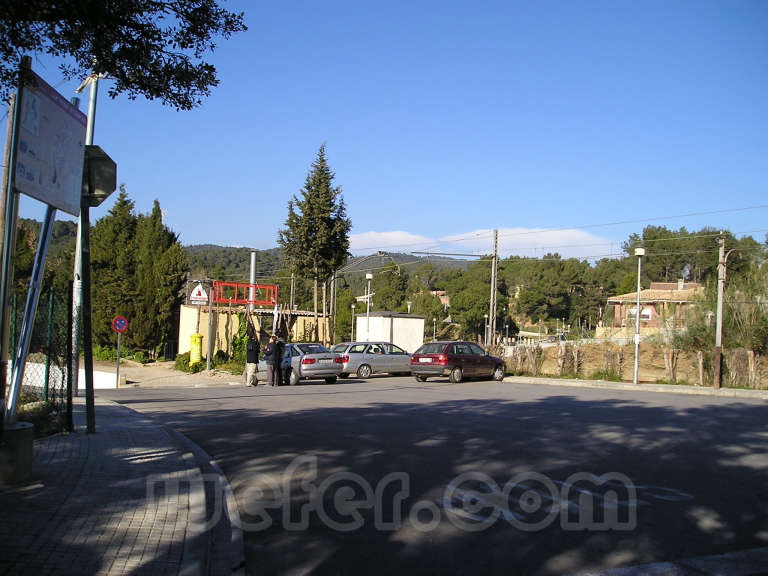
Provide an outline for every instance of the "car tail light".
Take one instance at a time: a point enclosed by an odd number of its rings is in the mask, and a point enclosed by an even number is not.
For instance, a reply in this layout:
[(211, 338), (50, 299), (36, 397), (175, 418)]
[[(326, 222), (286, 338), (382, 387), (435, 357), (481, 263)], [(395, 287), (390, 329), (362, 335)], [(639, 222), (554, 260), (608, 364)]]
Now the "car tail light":
[(437, 364), (442, 365), (446, 365), (448, 360), (446, 355), (444, 354), (439, 354), (437, 358)]
[(310, 365), (316, 363), (316, 359), (314, 358), (313, 358), (306, 357), (301, 360), (301, 364), (304, 365)]
[(338, 356), (334, 358), (334, 363), (341, 364), (342, 364), (347, 361), (348, 361), (349, 357), (348, 356), (342, 357)]

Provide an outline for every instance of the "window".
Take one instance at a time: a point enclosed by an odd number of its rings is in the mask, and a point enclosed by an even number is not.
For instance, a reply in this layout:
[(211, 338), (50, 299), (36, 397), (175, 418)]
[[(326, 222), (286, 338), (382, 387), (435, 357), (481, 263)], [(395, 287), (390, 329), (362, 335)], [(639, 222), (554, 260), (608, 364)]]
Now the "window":
[(349, 353), (352, 354), (362, 354), (366, 346), (365, 344), (357, 344), (351, 347), (350, 346)]
[(474, 343), (470, 343), (469, 346), (471, 350), (471, 353), (477, 355), (485, 355), (485, 351), (478, 345)]
[(387, 352), (387, 353), (392, 354), (407, 355), (407, 352), (405, 351), (401, 348), (393, 344), (385, 344), (384, 347)]

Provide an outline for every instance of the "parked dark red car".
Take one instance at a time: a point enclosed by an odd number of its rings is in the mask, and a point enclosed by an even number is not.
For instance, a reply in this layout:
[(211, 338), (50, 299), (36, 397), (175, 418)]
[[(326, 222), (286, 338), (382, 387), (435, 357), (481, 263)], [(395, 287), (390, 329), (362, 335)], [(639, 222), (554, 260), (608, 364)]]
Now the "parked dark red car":
[(481, 378), (501, 381), (505, 375), (505, 367), (502, 359), (488, 354), (485, 350), (475, 343), (466, 341), (452, 341), (448, 342), (432, 342), (423, 344), (411, 357), (411, 371), (418, 381), (423, 382), (429, 377), (440, 376), (449, 376), (451, 382), (457, 383), (466, 378)]

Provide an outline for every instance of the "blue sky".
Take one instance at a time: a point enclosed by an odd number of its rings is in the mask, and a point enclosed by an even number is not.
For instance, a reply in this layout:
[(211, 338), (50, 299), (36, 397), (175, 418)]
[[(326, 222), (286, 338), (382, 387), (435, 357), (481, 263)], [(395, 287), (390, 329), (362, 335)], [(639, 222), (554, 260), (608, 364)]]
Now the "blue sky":
[[(499, 228), (501, 254), (541, 255), (550, 251), (589, 258), (618, 253), (622, 241), (648, 224), (695, 229), (713, 225), (763, 240), (768, 229), (768, 3), (761, 1), (447, 2), (225, 2), (227, 8), (245, 11), (249, 31), (222, 42), (210, 59), (217, 67), (221, 83), (200, 109), (181, 113), (147, 100), (109, 99), (104, 84), (100, 90), (94, 140), (118, 162), (118, 175), (140, 212), (148, 212), (157, 197), (170, 225), (185, 245), (207, 243), (264, 249), (274, 247), (292, 195), (297, 194), (322, 142), (353, 221), (352, 250), (358, 254), (379, 250), (490, 253), (492, 228)], [(38, 57), (32, 67), (66, 96), (73, 95), (75, 85), (62, 83), (55, 62)], [(25, 199), (21, 214), (40, 218), (42, 209)], [(110, 200), (92, 215), (97, 219), (112, 205)]]

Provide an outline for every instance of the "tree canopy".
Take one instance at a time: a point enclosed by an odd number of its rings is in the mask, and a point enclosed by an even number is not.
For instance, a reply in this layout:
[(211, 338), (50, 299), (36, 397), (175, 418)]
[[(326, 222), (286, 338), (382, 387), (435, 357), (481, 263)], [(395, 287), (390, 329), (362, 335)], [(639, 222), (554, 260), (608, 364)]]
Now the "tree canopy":
[(142, 94), (148, 99), (157, 99), (178, 109), (187, 110), (196, 107), (218, 82), (215, 67), (203, 59), (205, 53), (215, 50), (217, 38), (228, 38), (233, 34), (247, 29), (242, 14), (225, 10), (212, 0), (134, 0), (122, 2), (105, 2), (97, 0), (66, 0), (55, 2), (43, 0), (26, 0), (0, 3), (0, 96), (5, 101), (15, 88), (18, 65), (21, 56), (28, 53), (43, 53), (62, 59), (60, 68), (67, 79), (84, 78), (92, 73), (103, 74), (114, 81), (108, 92), (112, 98), (124, 92), (131, 100)]

